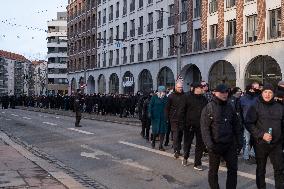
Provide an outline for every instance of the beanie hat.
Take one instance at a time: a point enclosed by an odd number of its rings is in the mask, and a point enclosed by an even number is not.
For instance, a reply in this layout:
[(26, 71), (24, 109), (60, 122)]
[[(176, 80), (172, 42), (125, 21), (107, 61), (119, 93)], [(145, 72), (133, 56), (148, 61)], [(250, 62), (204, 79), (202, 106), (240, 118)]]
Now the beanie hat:
[(274, 93), (275, 92), (274, 89), (273, 85), (269, 83), (268, 83), (264, 85), (262, 91), (262, 92), (266, 90), (270, 90)]
[(165, 92), (166, 90), (165, 86), (159, 86), (158, 88), (158, 92)]

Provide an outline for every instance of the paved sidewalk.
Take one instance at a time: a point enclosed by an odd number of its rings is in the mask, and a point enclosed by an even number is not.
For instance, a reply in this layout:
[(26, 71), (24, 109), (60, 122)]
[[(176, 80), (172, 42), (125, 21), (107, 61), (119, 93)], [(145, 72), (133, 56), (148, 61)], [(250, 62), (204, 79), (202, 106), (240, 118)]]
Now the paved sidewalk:
[(54, 178), (47, 172), (33, 162), (29, 160), (12, 147), (7, 144), (2, 140), (0, 140), (0, 188), (8, 189), (12, 188), (23, 189), (29, 188), (40, 189), (64, 189), (68, 188)]
[[(89, 114), (87, 113), (82, 113), (82, 118), (86, 119), (90, 119), (95, 120), (109, 122), (124, 124), (128, 125), (141, 126), (141, 123), (139, 119), (137, 118), (130, 117), (126, 117), (120, 118), (119, 116), (107, 115), (98, 115), (94, 113)], [(60, 110), (54, 109), (48, 109), (42, 108), (28, 107), (18, 106), (15, 108), (19, 109), (31, 111), (46, 113), (53, 114), (62, 115), (66, 116), (75, 117), (75, 113), (71, 111)]]

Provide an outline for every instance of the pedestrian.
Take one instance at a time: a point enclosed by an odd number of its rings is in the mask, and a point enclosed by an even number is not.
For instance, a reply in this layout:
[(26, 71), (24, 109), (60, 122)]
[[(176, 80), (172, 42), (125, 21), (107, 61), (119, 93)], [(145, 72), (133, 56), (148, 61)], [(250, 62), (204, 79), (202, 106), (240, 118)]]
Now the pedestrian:
[(75, 127), (81, 127), (80, 122), (82, 114), (82, 112), (81, 114), (83, 108), (82, 99), (81, 101), (82, 95), (79, 93), (78, 93), (75, 100), (74, 105), (74, 109), (76, 116)]
[(237, 146), (239, 146), (240, 129), (239, 122), (237, 116), (230, 103), (228, 103), (228, 94), (229, 88), (225, 84), (221, 84), (216, 87), (212, 101), (207, 104), (202, 111), (200, 122), (201, 126), (201, 131), (203, 140), (209, 152), (209, 166), (208, 177), (209, 185), (211, 189), (219, 189), (218, 178), (218, 171), (220, 163), (220, 159), (222, 158), (225, 160), (227, 168), (227, 174), (226, 189), (235, 189), (237, 185), (237, 171), (238, 167), (237, 150)]
[(174, 157), (176, 159), (178, 159), (181, 154), (180, 152), (183, 134), (183, 129), (184, 123), (182, 123), (183, 119), (180, 119), (181, 109), (182, 111), (182, 105), (184, 104), (185, 100), (185, 95), (183, 89), (183, 84), (182, 80), (177, 80), (175, 85), (175, 89), (168, 97), (168, 103), (166, 109), (166, 113), (171, 127), (171, 131), (173, 135), (173, 139)]
[(141, 119), (143, 131), (142, 129), (143, 134), (144, 138), (147, 140), (145, 141), (149, 141), (149, 134), (151, 123), (151, 121), (149, 117), (148, 111), (150, 102), (153, 95), (153, 94), (151, 91), (147, 96), (147, 98), (143, 101), (142, 112), (142, 119)]
[(155, 148), (155, 145), (156, 137), (160, 136), (159, 137), (160, 141), (159, 150), (164, 151), (165, 151), (164, 147), (163, 146), (164, 137), (167, 130), (167, 118), (165, 112), (165, 108), (167, 104), (168, 100), (166, 96), (166, 90), (165, 86), (160, 86), (159, 85), (157, 94), (152, 97), (149, 104), (149, 108), (148, 110), (149, 116), (151, 120), (152, 130), (153, 137), (152, 142), (152, 148)]
[(191, 85), (193, 87), (192, 91), (193, 92), (186, 95), (186, 100), (183, 104), (182, 112), (181, 115), (181, 119), (185, 119), (184, 124), (185, 122), (184, 129), (184, 157), (182, 161), (182, 166), (186, 166), (188, 165), (188, 161), (187, 161), (189, 157), (190, 151), (194, 136), (195, 136), (196, 140), (196, 141), (194, 167), (195, 170), (203, 171), (201, 159), (205, 148), (205, 147), (202, 139), (200, 125), (200, 120), (202, 109), (206, 106), (207, 102), (207, 99), (203, 96), (204, 92), (203, 87), (200, 82), (196, 82)]
[(265, 84), (263, 88), (262, 92), (260, 96), (257, 100), (255, 105), (250, 107), (247, 113), (245, 120), (247, 130), (251, 133), (255, 140), (256, 164), (257, 164), (256, 173), (256, 184), (258, 189), (265, 189), (266, 187), (265, 178), (267, 158), (269, 157), (274, 169), (275, 189), (284, 189), (284, 168), (282, 152), (283, 123), (284, 119), (284, 113), (283, 106), (274, 100), (274, 87), (270, 84)]

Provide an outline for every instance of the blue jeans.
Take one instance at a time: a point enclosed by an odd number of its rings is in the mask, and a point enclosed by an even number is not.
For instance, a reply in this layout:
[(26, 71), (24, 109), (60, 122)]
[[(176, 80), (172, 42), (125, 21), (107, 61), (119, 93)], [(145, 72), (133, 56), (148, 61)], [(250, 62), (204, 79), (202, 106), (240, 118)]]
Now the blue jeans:
[(255, 157), (255, 154), (254, 149), (251, 145), (250, 147), (250, 138), (251, 136), (249, 132), (245, 129), (244, 130), (244, 136), (243, 151), (243, 158), (246, 160), (250, 159), (249, 158), (249, 156)]

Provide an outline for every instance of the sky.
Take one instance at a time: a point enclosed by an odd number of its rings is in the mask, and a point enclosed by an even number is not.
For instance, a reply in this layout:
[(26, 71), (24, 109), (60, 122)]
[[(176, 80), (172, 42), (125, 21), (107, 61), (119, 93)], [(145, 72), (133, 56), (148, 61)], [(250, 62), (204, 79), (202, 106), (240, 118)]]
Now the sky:
[(30, 60), (41, 60), (46, 59), (47, 47), (47, 39), (46, 41), (47, 33), (44, 31), (47, 30), (47, 21), (54, 19), (56, 19), (57, 15), (56, 13), (59, 12), (66, 11), (66, 7), (68, 3), (68, 0), (1, 0), (0, 23), (0, 50), (7, 51), (23, 55)]

